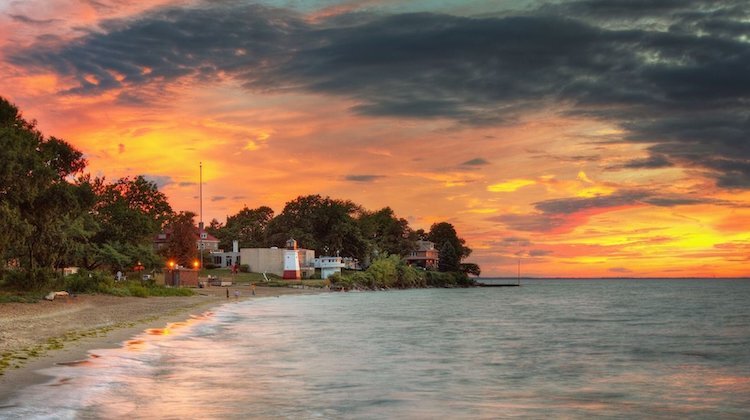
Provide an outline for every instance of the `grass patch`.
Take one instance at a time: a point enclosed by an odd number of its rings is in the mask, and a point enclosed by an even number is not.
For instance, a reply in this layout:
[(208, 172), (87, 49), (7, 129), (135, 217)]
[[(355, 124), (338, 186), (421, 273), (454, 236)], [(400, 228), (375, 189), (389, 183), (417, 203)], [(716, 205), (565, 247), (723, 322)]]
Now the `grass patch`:
[(43, 298), (43, 294), (39, 292), (22, 292), (0, 291), (0, 303), (35, 303)]

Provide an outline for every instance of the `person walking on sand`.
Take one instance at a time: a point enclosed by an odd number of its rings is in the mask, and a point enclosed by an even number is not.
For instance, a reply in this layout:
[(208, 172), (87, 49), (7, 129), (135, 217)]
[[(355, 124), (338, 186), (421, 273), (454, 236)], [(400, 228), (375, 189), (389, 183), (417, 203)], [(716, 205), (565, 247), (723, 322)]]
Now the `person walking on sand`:
[(255, 296), (256, 294), (256, 290), (255, 292), (256, 287), (255, 283), (252, 283), (251, 286), (252, 295)]

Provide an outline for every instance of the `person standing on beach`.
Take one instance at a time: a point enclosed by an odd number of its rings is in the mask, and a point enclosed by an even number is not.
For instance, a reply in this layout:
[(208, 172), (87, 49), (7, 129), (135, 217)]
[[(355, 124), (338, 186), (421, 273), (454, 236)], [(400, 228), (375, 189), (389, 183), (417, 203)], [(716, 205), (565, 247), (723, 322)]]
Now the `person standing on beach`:
[(255, 296), (256, 294), (256, 290), (255, 292), (256, 287), (255, 283), (252, 283), (251, 286), (252, 295)]
[(229, 298), (229, 290), (227, 287), (226, 292), (226, 296), (228, 300)]
[(238, 300), (240, 295), (240, 291), (239, 290), (235, 290), (234, 295), (236, 300)]

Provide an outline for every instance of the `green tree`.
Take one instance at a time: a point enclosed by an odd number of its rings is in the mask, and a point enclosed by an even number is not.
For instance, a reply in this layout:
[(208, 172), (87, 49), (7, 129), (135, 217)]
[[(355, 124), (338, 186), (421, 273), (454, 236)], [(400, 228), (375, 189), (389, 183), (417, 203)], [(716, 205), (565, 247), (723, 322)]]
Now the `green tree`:
[(162, 252), (164, 257), (174, 261), (181, 266), (192, 267), (192, 263), (197, 259), (198, 250), (196, 245), (197, 241), (197, 232), (194, 219), (196, 214), (187, 210), (174, 215), (167, 224), (165, 230), (169, 235), (166, 248)]
[(329, 197), (322, 198), (319, 194), (299, 197), (287, 203), (282, 212), (271, 221), (268, 226), (268, 241), (270, 245), (283, 246), (288, 238), (295, 238), (302, 247), (316, 250), (318, 254), (334, 254), (338, 253), (342, 256), (361, 258), (367, 253), (368, 246), (354, 217), (362, 211), (361, 207), (348, 200), (336, 200)]
[(220, 239), (220, 246), (224, 249), (231, 249), (232, 240), (238, 240), (240, 247), (250, 248), (259, 247), (264, 247), (268, 245), (267, 234), (268, 226), (274, 216), (274, 212), (270, 207), (262, 206), (255, 209), (250, 209), (245, 207), (236, 214), (227, 218), (226, 224), (223, 228), (215, 229), (216, 233), (210, 232)]
[(442, 245), (439, 250), (439, 256), (438, 267), (439, 271), (444, 272), (456, 272), (460, 270), (459, 261), (460, 261), (457, 253), (450, 241), (445, 241)]
[(77, 233), (78, 220), (86, 215), (93, 204), (93, 195), (91, 189), (70, 183), (71, 178), (85, 168), (86, 162), (82, 153), (63, 140), (53, 137), (45, 138), (36, 128), (35, 123), (26, 121), (14, 105), (0, 96), (0, 189), (0, 219), (3, 223), (0, 250), (5, 261), (14, 261), (23, 269), (22, 275), (16, 277), (16, 286), (27, 288), (37, 288), (42, 286), (51, 278), (54, 268), (62, 264), (74, 243), (73, 239)]
[(141, 176), (133, 178), (125, 177), (107, 185), (104, 179), (85, 177), (80, 180), (81, 185), (89, 185), (96, 193), (96, 202), (93, 213), (93, 221), (96, 226), (96, 232), (88, 238), (84, 237), (85, 244), (79, 251), (80, 264), (89, 269), (107, 265), (114, 269), (122, 269), (140, 262), (149, 268), (157, 265), (158, 261), (151, 245), (154, 237), (173, 213), (165, 195), (159, 191), (157, 185)]
[(370, 250), (374, 257), (381, 255), (397, 255), (402, 257), (407, 255), (416, 248), (416, 236), (409, 226), (408, 221), (402, 218), (397, 218), (391, 208), (387, 207), (374, 212), (362, 211), (358, 219), (358, 222), (364, 238), (368, 241)]
[[(205, 228), (206, 232), (221, 240), (220, 236), (225, 226), (214, 217), (210, 222)], [(223, 247), (222, 243), (220, 243), (220, 247)]]
[(458, 256), (460, 261), (467, 258), (473, 251), (465, 245), (465, 240), (459, 237), (458, 236), (454, 227), (452, 224), (445, 222), (440, 222), (432, 225), (428, 234), (427, 235), (427, 239), (435, 244), (438, 250), (442, 249), (444, 243), (449, 242)]
[(460, 266), (460, 271), (468, 275), (480, 276), (481, 272), (480, 266), (474, 263), (461, 263)]

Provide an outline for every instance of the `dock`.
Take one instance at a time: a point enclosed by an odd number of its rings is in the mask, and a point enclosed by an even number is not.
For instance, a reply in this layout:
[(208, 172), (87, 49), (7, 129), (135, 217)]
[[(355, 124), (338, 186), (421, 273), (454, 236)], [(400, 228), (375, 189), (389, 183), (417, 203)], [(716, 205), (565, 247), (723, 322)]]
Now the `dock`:
[(481, 283), (477, 283), (478, 288), (479, 287), (520, 287), (521, 285), (516, 283), (502, 284), (491, 284)]
[(484, 278), (478, 277), (474, 279), (478, 287), (520, 287), (521, 285), (520, 279), (506, 278), (501, 278), (497, 277), (493, 278), (486, 277)]

